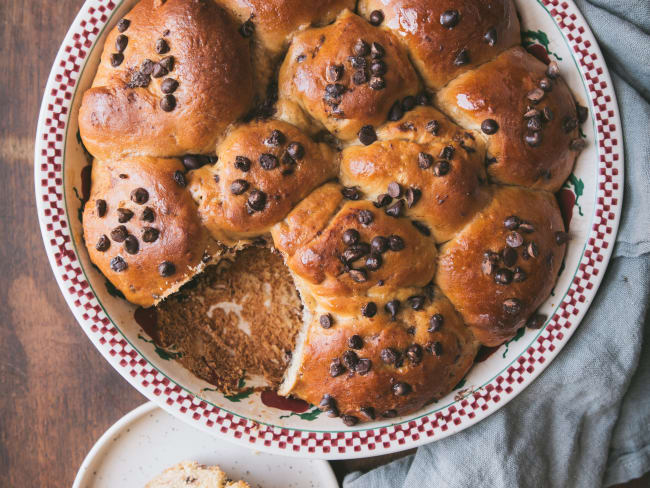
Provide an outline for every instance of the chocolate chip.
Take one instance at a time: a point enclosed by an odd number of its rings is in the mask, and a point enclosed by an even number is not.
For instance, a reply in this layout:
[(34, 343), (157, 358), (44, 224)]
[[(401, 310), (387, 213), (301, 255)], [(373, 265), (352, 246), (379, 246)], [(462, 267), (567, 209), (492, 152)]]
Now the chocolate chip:
[(412, 309), (418, 311), (423, 309), (425, 302), (425, 296), (421, 295), (413, 295), (415, 296), (410, 296), (407, 300)]
[(149, 59), (144, 59), (141, 64), (140, 71), (145, 74), (150, 75), (152, 74), (154, 67), (154, 62)]
[(351, 200), (358, 200), (361, 196), (361, 194), (357, 187), (343, 187), (341, 190), (341, 194), (342, 194), (344, 198)]
[(366, 56), (371, 53), (370, 52), (370, 47), (367, 42), (361, 39), (358, 39), (355, 44), (353, 48), (353, 52), (355, 56)]
[(170, 94), (174, 93), (177, 89), (179, 85), (178, 81), (172, 78), (167, 78), (162, 82), (161, 87), (161, 91), (166, 94)]
[(426, 106), (430, 104), (430, 99), (429, 95), (425, 92), (420, 92), (416, 97), (416, 101), (417, 105), (424, 106)]
[(329, 394), (324, 394), (319, 404), (319, 408), (322, 410), (328, 410), (332, 408), (337, 408), (336, 402), (334, 398)]
[(117, 24), (117, 28), (118, 32), (122, 33), (124, 32), (129, 28), (130, 24), (130, 20), (123, 18), (119, 20)]
[(537, 117), (532, 117), (528, 119), (528, 121), (526, 125), (529, 131), (538, 131), (542, 130), (542, 121), (540, 116), (535, 116)]
[(444, 318), (442, 314), (438, 313), (436, 313), (430, 318), (429, 322), (429, 326), (427, 330), (429, 332), (436, 332), (440, 330), (441, 329), (444, 322)]
[(284, 135), (280, 130), (274, 129), (268, 137), (264, 140), (264, 144), (271, 147), (278, 147), (284, 143), (286, 139)]
[(453, 64), (456, 66), (463, 66), (469, 63), (470, 61), (469, 54), (466, 48), (463, 48), (457, 55), (454, 60)]
[(360, 412), (368, 418), (368, 419), (373, 420), (376, 418), (375, 409), (369, 406), (365, 406), (360, 408)]
[(548, 66), (546, 72), (547, 76), (552, 79), (556, 78), (560, 75), (560, 71), (558, 63), (555, 61), (551, 61)]
[(413, 109), (416, 105), (415, 97), (409, 95), (404, 98), (401, 103), (403, 111), (407, 112)]
[(554, 115), (550, 107), (549, 108), (548, 106), (543, 108), (542, 113), (543, 117), (546, 122), (549, 122), (553, 120), (554, 116)]
[(132, 235), (128, 235), (124, 242), (124, 247), (126, 251), (130, 254), (137, 254), (139, 250), (139, 243), (136, 237)]
[(483, 274), (490, 276), (494, 271), (496, 263), (489, 257), (491, 256), (486, 255), (483, 259), (481, 266), (481, 267)]
[(503, 308), (504, 312), (510, 315), (514, 315), (518, 314), (521, 310), (521, 302), (516, 298), (508, 298), (503, 303)]
[(235, 195), (240, 195), (244, 193), (249, 187), (249, 183), (245, 180), (241, 179), (237, 179), (232, 182), (230, 186), (230, 191)]
[(400, 236), (396, 235), (390, 235), (388, 238), (388, 242), (390, 250), (397, 252), (403, 250), (405, 246), (403, 239)]
[(353, 68), (358, 69), (363, 69), (367, 66), (367, 62), (365, 58), (363, 57), (356, 56), (352, 56), (348, 58), (348, 60)]
[(502, 268), (497, 270), (494, 276), (494, 280), (496, 284), (506, 285), (510, 284), (513, 280), (513, 272), (506, 268)]
[(528, 244), (527, 248), (527, 252), (529, 256), (533, 258), (537, 258), (539, 256), (539, 252), (537, 244), (533, 241), (532, 241)]
[(387, 193), (393, 198), (399, 198), (402, 194), (402, 189), (400, 184), (396, 182), (392, 182), (388, 184)]
[(577, 128), (578, 124), (577, 120), (572, 117), (568, 116), (563, 119), (562, 124), (563, 131), (566, 133), (570, 133), (571, 132)]
[(533, 131), (529, 132), (525, 135), (524, 139), (527, 144), (532, 147), (536, 147), (540, 145), (542, 141), (542, 137), (541, 132), (537, 131), (538, 132), (531, 132)]
[(149, 195), (146, 189), (142, 188), (138, 188), (134, 190), (131, 193), (130, 197), (133, 202), (141, 205), (147, 202), (149, 198)]
[(545, 92), (550, 92), (552, 89), (552, 83), (550, 79), (545, 77), (546, 78), (542, 78), (538, 83), (538, 86)]
[(163, 111), (167, 112), (171, 112), (176, 106), (176, 98), (172, 95), (166, 95), (161, 99), (160, 104), (160, 106)]
[(122, 272), (128, 268), (126, 261), (119, 255), (111, 259), (110, 264), (111, 269), (116, 272)]
[(336, 359), (333, 359), (330, 365), (330, 376), (335, 377), (339, 376), (345, 372), (345, 367), (343, 366), (338, 358), (334, 358)]
[(446, 160), (437, 161), (433, 168), (433, 172), (435, 176), (443, 176), (449, 173), (451, 167), (450, 163)]
[(304, 157), (305, 153), (304, 146), (300, 143), (295, 141), (290, 143), (287, 147), (287, 153), (295, 160), (300, 160)]
[(366, 69), (360, 68), (362, 69), (357, 69), (354, 73), (352, 77), (352, 80), (355, 85), (360, 85), (364, 84), (368, 82), (368, 76), (365, 70)]
[(526, 96), (528, 100), (535, 104), (539, 103), (541, 101), (545, 94), (543, 90), (539, 88), (534, 88), (534, 89), (528, 92)]
[(153, 222), (155, 219), (155, 215), (153, 209), (149, 207), (146, 207), (143, 211), (141, 215), (141, 220), (144, 221), (149, 222)]
[(445, 146), (441, 152), (439, 156), (440, 158), (445, 160), (450, 161), (453, 159), (455, 152), (455, 148), (452, 146)]
[(381, 254), (387, 251), (389, 247), (389, 243), (388, 239), (382, 236), (377, 236), (372, 239), (371, 244), (371, 248), (373, 252)]
[(339, 416), (339, 412), (337, 408), (332, 408), (328, 410), (327, 410), (326, 414), (331, 418), (337, 417)]
[(370, 318), (376, 315), (377, 311), (377, 307), (375, 303), (373, 302), (369, 302), (362, 306), (361, 311), (362, 315), (366, 317)]
[(514, 265), (516, 263), (517, 259), (517, 253), (514, 249), (510, 247), (506, 247), (502, 252), (502, 259), (505, 266), (510, 267)]
[(181, 187), (185, 187), (187, 183), (186, 182), (185, 176), (183, 172), (179, 170), (178, 170), (174, 172), (173, 177), (173, 178), (177, 185)]
[(153, 66), (151, 75), (155, 78), (160, 78), (168, 74), (168, 70), (159, 63), (157, 63), (153, 65)]
[(122, 53), (123, 53), (126, 48), (128, 44), (128, 38), (125, 34), (121, 34), (116, 37), (115, 46), (117, 52)]
[(395, 382), (392, 387), (393, 393), (397, 396), (404, 396), (410, 393), (412, 390), (411, 386), (409, 384), (402, 382)]
[(579, 137), (571, 140), (569, 146), (571, 150), (576, 151), (581, 151), (586, 147), (586, 143), (584, 139), (583, 139)]
[(343, 243), (349, 246), (356, 244), (359, 242), (360, 236), (359, 232), (355, 229), (348, 229), (343, 233), (342, 238)]
[(559, 231), (555, 233), (555, 238), (556, 242), (558, 245), (562, 245), (569, 241), (569, 237), (568, 233), (560, 231)]
[(396, 350), (392, 348), (385, 348), (380, 351), (380, 357), (383, 362), (387, 364), (395, 364), (398, 360), (401, 354)]
[(239, 155), (235, 157), (234, 167), (239, 170), (243, 172), (248, 172), (250, 169), (251, 163), (250, 159), (244, 156), (239, 156)]
[(331, 315), (332, 314), (324, 314), (319, 317), (319, 322), (321, 326), (325, 329), (328, 329), (332, 327), (333, 323), (333, 319)]
[(397, 411), (393, 409), (389, 409), (381, 413), (381, 416), (385, 418), (393, 418), (397, 416)]
[(371, 46), (371, 58), (376, 60), (377, 59), (383, 58), (385, 55), (385, 50), (383, 46), (379, 43), (377, 42), (373, 42)]
[(277, 167), (278, 163), (277, 157), (272, 154), (268, 153), (264, 153), (259, 156), (259, 162), (262, 168), (266, 170), (272, 170)]
[(498, 123), (493, 119), (485, 119), (481, 124), (481, 128), (482, 132), (488, 135), (490, 135), (494, 134), (498, 131), (499, 127)]
[(358, 356), (355, 352), (351, 350), (348, 350), (343, 353), (342, 359), (343, 357), (343, 362), (346, 367), (352, 371), (357, 364), (359, 360)]
[(356, 334), (351, 336), (350, 336), (348, 340), (348, 346), (353, 349), (360, 350), (363, 346), (363, 341), (360, 335)]
[(168, 277), (173, 275), (176, 271), (176, 269), (175, 265), (171, 262), (167, 261), (163, 261), (158, 267), (158, 271), (161, 277)]
[(423, 169), (427, 169), (433, 165), (433, 156), (430, 154), (422, 152), (420, 152), (418, 156), (418, 164), (419, 168)]
[(334, 83), (341, 80), (344, 72), (344, 66), (341, 64), (329, 65), (326, 72), (326, 80), (330, 83)]
[(97, 251), (103, 252), (107, 251), (110, 247), (110, 241), (106, 235), (101, 235), (97, 242), (95, 247)]
[(403, 211), (405, 205), (404, 200), (401, 199), (396, 202), (385, 209), (385, 213), (389, 216), (396, 218), (400, 217)]
[(161, 66), (169, 72), (173, 71), (174, 63), (174, 57), (172, 56), (166, 56), (159, 61), (159, 65)]
[(512, 281), (515, 282), (522, 282), (526, 280), (527, 278), (527, 274), (522, 268), (518, 267), (516, 267), (513, 271)]
[(440, 16), (440, 24), (444, 27), (448, 29), (452, 29), (454, 27), (459, 23), (460, 19), (460, 13), (456, 10), (445, 10)]
[(515, 215), (511, 215), (504, 220), (504, 226), (509, 230), (516, 230), (519, 226), (521, 222), (520, 218), (519, 217)]
[(366, 226), (372, 223), (374, 219), (374, 216), (372, 212), (368, 210), (360, 210), (357, 216), (357, 220), (363, 225)]
[(366, 146), (371, 144), (377, 140), (377, 137), (374, 129), (372, 125), (364, 125), (360, 130), (358, 134), (359, 141)]
[(158, 239), (159, 235), (159, 230), (155, 228), (151, 227), (145, 227), (143, 231), (142, 238), (143, 241), (147, 243), (155, 242)]
[(249, 19), (246, 21), (240, 26), (239, 31), (240, 35), (245, 38), (248, 38), (252, 36), (255, 30), (255, 26), (251, 19)]
[(128, 88), (147, 87), (151, 81), (151, 77), (147, 74), (140, 71), (136, 71), (131, 74), (131, 78), (127, 85)]
[(168, 52), (170, 50), (169, 45), (165, 39), (161, 38), (160, 38), (156, 41), (155, 45), (155, 49), (158, 54), (164, 54)]
[(442, 343), (437, 341), (433, 342), (432, 340), (425, 345), (425, 350), (431, 354), (438, 357), (442, 355), (443, 350)]
[(118, 217), (118, 222), (123, 223), (125, 223), (129, 221), (133, 216), (134, 215), (132, 211), (128, 209), (123, 208), (119, 208), (117, 209)]
[(106, 201), (102, 199), (98, 199), (95, 204), (97, 216), (101, 218), (105, 216), (106, 214), (107, 209), (107, 205)]
[(220, 181), (220, 176), (218, 174), (214, 174), (213, 177), (214, 182), (218, 184)]
[(358, 422), (358, 418), (354, 416), (350, 415), (342, 415), (341, 418), (343, 422), (346, 426), (353, 426), (357, 424)]
[(371, 254), (366, 260), (365, 264), (366, 268), (370, 271), (375, 271), (379, 269), (381, 267), (382, 263), (382, 258), (380, 254)]
[(378, 195), (376, 202), (374, 202), (374, 206), (378, 208), (384, 207), (385, 206), (389, 204), (392, 200), (392, 198), (386, 193)]
[(402, 118), (404, 114), (404, 112), (399, 101), (396, 101), (391, 107), (389, 111), (388, 118), (389, 121), (396, 121)]
[(384, 19), (384, 15), (382, 11), (380, 10), (373, 10), (370, 14), (369, 18), (369, 22), (374, 26), (378, 26), (382, 23)]
[(266, 195), (263, 191), (259, 190), (252, 190), (249, 195), (247, 202), (247, 205), (254, 211), (262, 211), (265, 207), (267, 199)]
[(529, 318), (526, 323), (526, 327), (530, 328), (531, 329), (539, 329), (543, 326), (546, 321), (548, 317), (546, 315), (540, 314), (535, 314)]
[(420, 363), (422, 359), (422, 347), (417, 344), (413, 344), (407, 348), (406, 355), (408, 359), (412, 364), (416, 365)]
[[(433, 135), (437, 135), (439, 130), (440, 126), (439, 122), (436, 120), (431, 120), (426, 123), (425, 127), (426, 131), (427, 131)], [(422, 154), (424, 153), (419, 153)]]
[(124, 55), (121, 53), (112, 53), (110, 56), (110, 63), (112, 67), (117, 67), (121, 65), (124, 59)]
[(393, 299), (386, 303), (385, 308), (386, 312), (390, 314), (392, 320), (395, 320), (395, 318), (400, 308), (400, 301), (396, 299)]
[(576, 103), (576, 108), (578, 120), (581, 124), (585, 122), (588, 118), (589, 114), (588, 108), (580, 105)]
[(364, 269), (351, 269), (348, 273), (353, 281), (357, 282), (358, 283), (362, 283), (367, 281), (367, 275)]
[(419, 200), (421, 197), (421, 190), (413, 187), (408, 187), (405, 193), (406, 202), (408, 208), (412, 208)]
[(490, 27), (486, 32), (483, 37), (484, 42), (486, 42), (490, 47), (494, 47), (497, 41), (498, 36), (497, 35), (497, 31), (495, 27)]
[(506, 236), (506, 241), (507, 245), (513, 248), (517, 248), (521, 246), (523, 243), (523, 238), (522, 236), (519, 232), (515, 231), (511, 231), (513, 232), (509, 232)]
[(386, 85), (384, 78), (376, 76), (371, 78), (369, 84), (370, 88), (377, 91), (383, 89), (387, 86)]
[(387, 70), (385, 62), (381, 60), (376, 60), (371, 64), (370, 69), (371, 73), (376, 76), (381, 76), (385, 74)]

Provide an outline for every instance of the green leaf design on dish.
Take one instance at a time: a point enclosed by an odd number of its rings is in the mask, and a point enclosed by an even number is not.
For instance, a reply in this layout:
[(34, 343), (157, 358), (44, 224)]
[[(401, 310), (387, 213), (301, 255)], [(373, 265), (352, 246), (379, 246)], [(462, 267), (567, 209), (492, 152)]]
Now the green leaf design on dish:
[(297, 414), (299, 413), (292, 412), (288, 415), (283, 415), (279, 418), (288, 418), (294, 416), (296, 416), (303, 420), (312, 421), (316, 419), (322, 412), (318, 407), (314, 407), (312, 410)]
[(153, 340), (146, 339), (146, 338), (139, 334), (138, 333), (138, 338), (150, 344), (154, 345), (155, 351), (161, 359), (166, 360), (178, 359), (182, 357), (182, 353), (180, 352), (168, 351), (159, 347)]
[(576, 197), (574, 205), (578, 207), (578, 211), (580, 216), (584, 216), (581, 206), (578, 202), (579, 198), (583, 195), (584, 191), (584, 184), (583, 180), (579, 178), (573, 173), (570, 173), (568, 180), (562, 185), (566, 188), (572, 189)]
[(557, 60), (563, 60), (558, 54), (553, 52), (549, 50), (549, 45), (550, 41), (546, 33), (540, 30), (534, 31), (528, 30), (526, 31), (522, 31), (522, 43), (525, 48), (536, 43), (541, 44), (545, 49), (549, 55), (553, 55)]
[(502, 355), (503, 358), (506, 358), (506, 356), (509, 350), (509, 345), (513, 342), (515, 342), (522, 338), (525, 332), (525, 327), (520, 327), (522, 328), (518, 329), (514, 337), (510, 340), (505, 343), (505, 349)]

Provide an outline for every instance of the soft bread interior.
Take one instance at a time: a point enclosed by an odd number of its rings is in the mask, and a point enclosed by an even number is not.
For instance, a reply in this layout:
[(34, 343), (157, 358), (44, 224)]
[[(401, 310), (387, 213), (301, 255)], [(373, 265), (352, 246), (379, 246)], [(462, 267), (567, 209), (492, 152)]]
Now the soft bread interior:
[(148, 483), (144, 488), (185, 488), (188, 486), (195, 488), (249, 488), (249, 485), (243, 481), (231, 481), (227, 476), (218, 466), (210, 466), (200, 465), (196, 462), (185, 461), (169, 468)]

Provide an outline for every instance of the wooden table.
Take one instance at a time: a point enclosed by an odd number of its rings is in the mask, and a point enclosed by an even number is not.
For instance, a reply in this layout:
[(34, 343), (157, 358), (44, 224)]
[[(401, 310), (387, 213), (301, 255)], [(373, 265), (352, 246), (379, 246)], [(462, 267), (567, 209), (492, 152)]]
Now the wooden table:
[[(145, 398), (120, 377), (100, 355), (78, 326), (59, 292), (45, 254), (37, 221), (33, 188), (33, 145), (39, 108), (44, 86), (59, 45), (84, 0), (0, 0), (0, 41), (3, 63), (0, 73), (0, 157), (2, 172), (0, 180), (0, 217), (2, 237), (0, 241), (0, 273), (2, 277), (0, 319), (0, 485), (15, 487), (69, 487), (82, 460), (97, 438), (112, 424), (127, 412), (144, 402)], [(333, 464), (339, 478), (352, 469), (367, 469), (400, 456), (395, 455)]]

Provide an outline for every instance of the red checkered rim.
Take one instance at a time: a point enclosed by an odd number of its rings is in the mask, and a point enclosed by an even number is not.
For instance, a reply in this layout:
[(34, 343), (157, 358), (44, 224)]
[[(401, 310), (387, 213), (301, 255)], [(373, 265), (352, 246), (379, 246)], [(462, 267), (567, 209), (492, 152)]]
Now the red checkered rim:
[(583, 18), (573, 3), (554, 0), (537, 0), (554, 19), (574, 55), (590, 99), (597, 139), (597, 192), (591, 229), (577, 270), (568, 291), (545, 327), (519, 356), (502, 372), (469, 396), (423, 416), (388, 426), (345, 431), (326, 432), (294, 429), (258, 423), (221, 409), (192, 394), (160, 372), (134, 349), (106, 315), (87, 280), (72, 242), (63, 188), (64, 149), (68, 119), (77, 84), (86, 60), (103, 28), (121, 2), (109, 0), (87, 0), (61, 46), (47, 84), (39, 120), (35, 153), (35, 183), (39, 218), (44, 241), (55, 276), (70, 307), (83, 329), (105, 358), (138, 390), (176, 416), (200, 428), (252, 447), (291, 455), (336, 458), (367, 456), (405, 449), (439, 439), (470, 426), (495, 411), (513, 398), (543, 370), (568, 340), (584, 314), (602, 278), (613, 247), (622, 205), (623, 159), (620, 125), (612, 84), (599, 49)]

